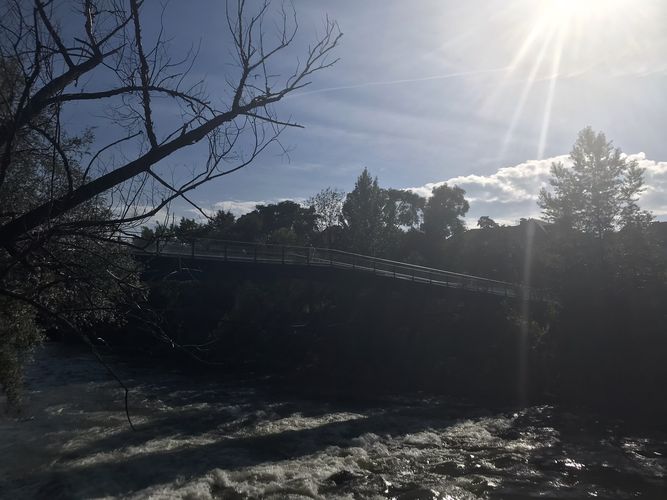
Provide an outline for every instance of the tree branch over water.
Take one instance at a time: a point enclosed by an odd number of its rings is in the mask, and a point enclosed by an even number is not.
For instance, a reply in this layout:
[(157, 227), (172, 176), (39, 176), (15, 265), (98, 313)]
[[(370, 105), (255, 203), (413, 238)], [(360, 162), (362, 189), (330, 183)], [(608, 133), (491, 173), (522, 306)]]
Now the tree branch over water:
[[(238, 69), (232, 89), (232, 102), (216, 110), (204, 92), (202, 81), (182, 89), (194, 59), (192, 55), (179, 63), (173, 63), (161, 34), (150, 51), (145, 50), (141, 32), (142, 1), (86, 2), (80, 13), (87, 36), (73, 39), (73, 46), (57, 28), (60, 12), (50, 4), (35, 0), (33, 16), (23, 3), (11, 3), (2, 17), (7, 19), (0, 41), (2, 64), (16, 66), (13, 92), (21, 98), (7, 98), (0, 126), (0, 146), (3, 150), (1, 163), (0, 188), (11, 169), (17, 168), (13, 158), (14, 146), (26, 127), (45, 113), (52, 115), (59, 114), (64, 106), (100, 99), (120, 99), (120, 105), (114, 109), (114, 124), (145, 133), (137, 139), (140, 153), (125, 163), (106, 165), (95, 178), (83, 180), (69, 192), (47, 199), (0, 225), (0, 241), (9, 248), (29, 233), (46, 224), (57, 223), (59, 218), (84, 202), (118, 188), (180, 150), (206, 139), (218, 143), (225, 159), (233, 159), (239, 150), (223, 147), (236, 143), (236, 136), (247, 132), (259, 139), (256, 150), (263, 150), (263, 143), (273, 141), (285, 126), (299, 126), (291, 120), (281, 120), (270, 107), (293, 91), (308, 85), (310, 76), (335, 64), (330, 55), (342, 36), (336, 23), (327, 19), (323, 35), (307, 51), (303, 63), (297, 63), (292, 73), (281, 78), (272, 73), (269, 66), (277, 56), (294, 42), (298, 27), (295, 11), (290, 15), (282, 8), (275, 13), (267, 1), (254, 13), (243, 0), (227, 6), (227, 25), (232, 36)], [(160, 123), (154, 123), (151, 98), (161, 93), (177, 100), (185, 120), (170, 131), (162, 131)], [(85, 78), (94, 78), (101, 69), (113, 69), (113, 82), (107, 82), (107, 89), (97, 90), (65, 91)], [(280, 21), (275, 43), (269, 43), (265, 26), (267, 17), (277, 15)], [(223, 174), (217, 170), (218, 160), (215, 166), (181, 191), (189, 190)], [(273, 135), (264, 133), (265, 126), (273, 126)], [(259, 80), (264, 82), (262, 87), (249, 83)], [(129, 223), (142, 218), (138, 216), (130, 218)], [(145, 218), (155, 213), (148, 209)]]

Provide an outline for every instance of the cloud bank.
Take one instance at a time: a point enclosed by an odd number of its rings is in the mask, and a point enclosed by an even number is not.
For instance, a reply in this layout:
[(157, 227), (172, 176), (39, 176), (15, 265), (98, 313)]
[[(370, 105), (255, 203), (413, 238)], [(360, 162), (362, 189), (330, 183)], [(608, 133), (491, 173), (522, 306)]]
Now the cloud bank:
[[(470, 210), (465, 220), (469, 227), (474, 228), (479, 217), (483, 215), (489, 216), (501, 224), (517, 224), (520, 218), (539, 217), (541, 212), (537, 204), (538, 194), (542, 187), (549, 188), (550, 168), (553, 162), (560, 162), (569, 167), (572, 163), (567, 154), (540, 160), (530, 160), (514, 166), (504, 167), (489, 175), (479, 175), (475, 174), (454, 177), (416, 187), (404, 188), (425, 197), (429, 197), (433, 188), (444, 184), (457, 185), (466, 191), (466, 197), (470, 203)], [(628, 160), (636, 160), (641, 168), (645, 169), (645, 189), (639, 201), (641, 208), (651, 211), (658, 220), (667, 220), (667, 161), (658, 161), (647, 159), (645, 153), (639, 153), (627, 155)], [(218, 210), (231, 211), (234, 215), (239, 216), (254, 210), (257, 204), (268, 204), (290, 199), (301, 204), (306, 200), (302, 198), (277, 198), (275, 199), (254, 201), (226, 200), (215, 203), (209, 211), (211, 215)]]
[[(468, 227), (474, 227), (478, 218), (483, 215), (488, 215), (498, 222), (505, 224), (516, 224), (521, 217), (539, 217), (541, 211), (537, 205), (538, 193), (542, 187), (549, 187), (550, 167), (553, 162), (561, 162), (567, 166), (573, 165), (567, 154), (541, 160), (530, 160), (514, 166), (501, 168), (493, 174), (459, 176), (407, 189), (426, 197), (430, 196), (432, 189), (445, 183), (463, 188), (470, 203), (470, 209), (467, 219)], [(644, 153), (627, 155), (628, 160), (636, 160), (641, 168), (645, 168), (645, 184), (646, 188), (639, 201), (641, 207), (650, 211), (660, 220), (667, 220), (667, 161), (656, 161), (648, 159)]]

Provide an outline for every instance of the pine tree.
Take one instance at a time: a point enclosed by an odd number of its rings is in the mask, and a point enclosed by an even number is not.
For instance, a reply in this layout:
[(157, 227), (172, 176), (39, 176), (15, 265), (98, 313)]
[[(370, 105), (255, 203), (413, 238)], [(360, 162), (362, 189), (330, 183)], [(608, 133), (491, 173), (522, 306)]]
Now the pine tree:
[(602, 132), (596, 133), (590, 126), (580, 132), (570, 154), (573, 165), (570, 169), (561, 162), (552, 164), (550, 185), (554, 188), (552, 193), (543, 188), (540, 192), (538, 204), (543, 209), (545, 218), (549, 221), (590, 234), (601, 240), (608, 232), (630, 225), (647, 226), (653, 218), (648, 212), (641, 210), (637, 204), (638, 198), (644, 188), (644, 169), (640, 168), (635, 160), (629, 160), (624, 156), (619, 148), (614, 148), (612, 142), (607, 140)]

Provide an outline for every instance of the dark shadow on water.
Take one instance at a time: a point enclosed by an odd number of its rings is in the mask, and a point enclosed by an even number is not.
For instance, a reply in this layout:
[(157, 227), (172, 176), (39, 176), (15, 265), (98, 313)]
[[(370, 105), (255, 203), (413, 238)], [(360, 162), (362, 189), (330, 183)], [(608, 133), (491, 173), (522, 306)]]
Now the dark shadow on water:
[[(25, 496), (49, 499), (108, 496), (122, 497), (160, 484), (201, 477), (215, 468), (236, 472), (248, 467), (305, 457), (325, 450), (359, 446), (365, 434), (396, 438), (428, 430), (440, 433), (465, 420), (511, 416), (501, 409), (473, 407), (440, 399), (429, 400), (414, 398), (350, 403), (319, 398), (307, 400), (276, 391), (268, 384), (224, 380), (214, 383), (204, 378), (162, 375), (126, 367), (121, 369), (135, 387), (130, 406), (137, 417), (147, 417), (148, 423), (139, 423), (137, 433), (125, 428), (110, 435), (104, 435), (73, 451), (63, 451), (49, 470), (42, 468), (27, 477), (0, 480), (0, 491), (27, 492)], [(419, 491), (429, 492), (419, 480), (434, 478), (448, 484), (463, 477), (473, 494), (493, 498), (581, 498), (595, 493), (604, 498), (666, 498), (667, 442), (664, 432), (644, 433), (628, 427), (621, 421), (599, 421), (593, 416), (545, 407), (535, 407), (520, 411), (507, 428), (489, 429), (498, 442), (487, 444), (483, 439), (458, 442), (445, 439), (433, 447), (451, 448), (451, 461), (418, 464), (422, 474), (410, 484), (400, 484), (400, 477), (393, 478), (396, 495), (417, 495)], [(57, 416), (44, 417), (68, 426), (66, 432), (95, 432), (101, 422), (86, 417), (85, 408), (78, 423), (57, 420)], [(354, 493), (355, 481), (367, 481), (341, 471), (334, 486)], [(165, 443), (154, 443), (154, 450), (121, 458), (122, 452), (151, 445), (151, 440), (178, 440), (170, 450)], [(288, 423), (292, 428), (281, 431), (282, 419), (313, 417), (316, 427), (293, 429), (302, 423)], [(530, 435), (554, 435), (554, 440), (528, 439), (536, 447), (520, 451), (511, 446)], [(344, 419), (343, 412), (351, 413), (349, 420), (324, 421), (328, 415)], [(85, 373), (76, 374), (76, 362), (71, 371), (82, 380), (89, 374), (87, 361)], [(380, 470), (378, 474), (397, 476), (397, 470)], [(499, 486), (489, 487), (485, 478), (495, 478)], [(258, 425), (268, 433), (256, 435)], [(64, 385), (61, 375), (52, 383)], [(401, 448), (420, 445), (399, 443)], [(85, 459), (84, 466), (73, 463)], [(331, 486), (321, 485), (323, 493)], [(89, 460), (100, 454), (98, 462)]]

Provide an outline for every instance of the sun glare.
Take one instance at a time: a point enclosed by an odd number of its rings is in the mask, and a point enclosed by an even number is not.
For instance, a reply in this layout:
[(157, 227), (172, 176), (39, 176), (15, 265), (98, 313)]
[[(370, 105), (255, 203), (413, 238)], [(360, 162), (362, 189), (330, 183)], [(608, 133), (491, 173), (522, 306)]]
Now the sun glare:
[[(576, 75), (586, 71), (597, 71), (597, 67), (603, 67), (610, 56), (620, 48), (625, 51), (637, 46), (634, 34), (626, 20), (637, 17), (638, 5), (631, 0), (539, 0), (526, 3), (526, 35), (518, 45), (506, 72), (506, 80), (519, 78), (522, 82), (510, 123), (498, 155), (503, 157), (513, 140), (515, 129), (524, 112), (524, 106), (537, 81), (547, 82), (544, 107), (536, 153), (538, 159), (544, 157), (558, 80), (568, 75)], [(615, 42), (620, 45), (609, 45), (609, 32), (614, 32)]]
[(544, 9), (544, 13), (548, 21), (556, 25), (569, 24), (573, 23), (577, 24), (581, 23), (593, 25), (595, 21), (606, 18), (621, 15), (624, 8), (630, 5), (630, 0), (543, 0), (545, 5)]

